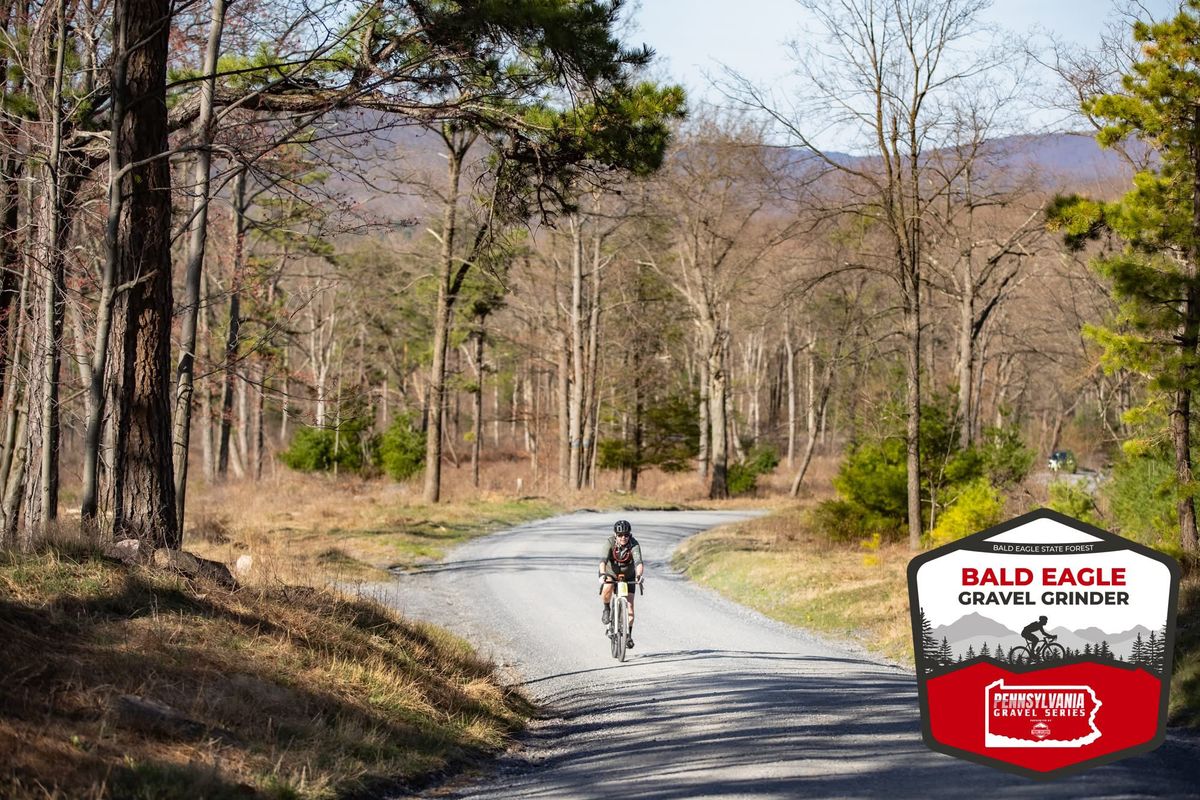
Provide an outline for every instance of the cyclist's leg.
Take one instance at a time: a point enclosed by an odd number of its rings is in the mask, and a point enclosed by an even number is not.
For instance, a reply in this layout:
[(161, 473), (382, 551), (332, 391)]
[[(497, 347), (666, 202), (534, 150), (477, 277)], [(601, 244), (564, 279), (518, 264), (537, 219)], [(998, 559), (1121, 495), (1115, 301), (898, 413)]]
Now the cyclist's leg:
[(610, 582), (606, 582), (603, 586), (601, 591), (602, 607), (602, 622), (608, 625), (608, 618), (610, 614), (610, 604), (614, 588), (614, 584)]
[(629, 593), (627, 598), (628, 606), (627, 647), (633, 647), (632, 632), (635, 616), (635, 612), (636, 574), (631, 570), (627, 573), (622, 575), (621, 578), (627, 581), (629, 588)]

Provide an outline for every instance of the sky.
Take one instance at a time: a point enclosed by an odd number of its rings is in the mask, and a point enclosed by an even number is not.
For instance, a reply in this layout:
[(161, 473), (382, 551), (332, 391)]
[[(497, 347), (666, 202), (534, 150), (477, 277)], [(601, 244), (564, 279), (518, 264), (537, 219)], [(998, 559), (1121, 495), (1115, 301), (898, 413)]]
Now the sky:
[[(796, 0), (652, 0), (631, 0), (629, 40), (649, 44), (658, 54), (655, 78), (683, 84), (692, 98), (720, 104), (723, 95), (711, 85), (708, 76), (718, 77), (724, 65), (759, 83), (782, 89), (800, 89), (798, 80), (788, 76), (790, 65), (784, 41), (801, 33), (809, 17)], [(1032, 34), (1043, 40), (1049, 33), (1067, 42), (1089, 47), (1098, 41), (1106, 21), (1117, 19), (1118, 4), (1123, 7), (1127, 0), (995, 0), (984, 16), (987, 22), (1019, 34)], [(1141, 5), (1156, 18), (1168, 17), (1178, 5), (1174, 0), (1142, 0)], [(1054, 125), (1048, 111), (1038, 124)]]

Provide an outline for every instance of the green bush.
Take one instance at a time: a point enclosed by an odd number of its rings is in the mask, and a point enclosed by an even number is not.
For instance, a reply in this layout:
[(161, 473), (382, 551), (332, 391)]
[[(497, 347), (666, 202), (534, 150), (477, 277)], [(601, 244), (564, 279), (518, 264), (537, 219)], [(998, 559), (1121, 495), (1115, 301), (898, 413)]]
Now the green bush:
[(727, 477), (727, 487), (731, 496), (738, 496), (752, 494), (757, 490), (757, 474), (751, 471), (746, 464), (734, 463), (729, 466)]
[[(923, 520), (928, 521), (931, 502), (941, 504), (959, 497), (981, 478), (992, 486), (1001, 488), (1020, 481), (1032, 466), (1034, 454), (1024, 446), (1016, 429), (988, 428), (981, 444), (967, 448), (960, 447), (953, 398), (936, 396), (922, 407), (920, 477)], [(879, 533), (888, 538), (901, 535), (907, 522), (907, 448), (902, 428), (903, 416), (897, 413), (883, 416), (892, 420), (892, 428), (875, 439), (861, 442), (846, 455), (833, 482), (842, 500), (859, 508), (853, 515), (844, 509), (829, 507), (826, 521), (841, 529), (862, 522), (863, 528), (850, 538), (866, 538)], [(985, 499), (975, 490), (970, 499), (983, 503)]]
[(1099, 518), (1095, 498), (1082, 484), (1072, 481), (1054, 481), (1049, 484), (1049, 505), (1051, 509), (1088, 523), (1099, 526), (1101, 522)]
[(340, 471), (361, 472), (375, 464), (378, 441), (369, 430), (369, 420), (365, 417), (345, 419), (337, 429), (304, 426), (298, 429), (289, 448), (280, 453), (280, 460), (290, 468), (304, 472), (331, 471), (336, 465)]
[(958, 496), (941, 515), (931, 533), (930, 538), (935, 546), (951, 542), (980, 531), (998, 523), (1002, 520), (1004, 501), (1000, 494), (986, 478), (980, 478), (967, 485)]
[(637, 460), (633, 443), (622, 439), (601, 439), (598, 444), (597, 463), (600, 469), (613, 470), (626, 470), (631, 469), (636, 465)]
[(834, 480), (834, 486), (845, 500), (874, 515), (896, 520), (901, 525), (906, 518), (907, 509), (906, 458), (906, 448), (903, 439), (891, 438), (882, 441), (861, 444), (847, 455)]
[(699, 397), (686, 393), (673, 393), (661, 399), (647, 402), (642, 419), (642, 449), (640, 455), (636, 453), (632, 439), (603, 439), (599, 441), (598, 466), (602, 469), (631, 469), (635, 466), (642, 468), (657, 467), (666, 472), (681, 472), (692, 468), (691, 460), (698, 455), (699, 427), (696, 410)]
[(332, 429), (305, 426), (297, 430), (288, 449), (280, 452), (280, 460), (291, 469), (305, 472), (322, 471), (333, 469), (335, 436)]
[(1033, 450), (1025, 446), (1016, 427), (991, 427), (984, 431), (983, 442), (980, 447), (987, 476), (994, 486), (1005, 487), (1018, 484), (1028, 475), (1036, 456)]
[(845, 500), (829, 500), (821, 503), (808, 513), (808, 524), (832, 541), (843, 543), (856, 541), (877, 536), (887, 539), (894, 538), (899, 535), (900, 529), (895, 520), (870, 511), (859, 504)]
[(779, 465), (779, 455), (773, 447), (764, 445), (753, 449), (747, 456), (746, 461), (730, 465), (727, 477), (727, 487), (731, 495), (735, 496), (755, 493), (757, 489), (757, 476), (771, 472)]
[(380, 465), (389, 476), (398, 481), (406, 480), (423, 470), (425, 455), (425, 436), (414, 425), (412, 417), (407, 414), (402, 414), (395, 419), (381, 438), (378, 447)]
[(1114, 466), (1111, 477), (1103, 486), (1102, 492), (1114, 526), (1122, 535), (1149, 545), (1156, 545), (1178, 540), (1179, 532), (1177, 510), (1178, 495), (1173, 461), (1168, 455), (1152, 454), (1123, 456)]

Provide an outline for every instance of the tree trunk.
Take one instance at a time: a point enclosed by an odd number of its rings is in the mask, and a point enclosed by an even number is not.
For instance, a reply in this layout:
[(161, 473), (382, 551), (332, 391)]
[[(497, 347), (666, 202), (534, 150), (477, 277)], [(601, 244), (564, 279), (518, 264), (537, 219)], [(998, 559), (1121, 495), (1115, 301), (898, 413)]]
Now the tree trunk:
[(642, 385), (642, 373), (641, 342), (635, 342), (633, 347), (632, 360), (633, 384), (632, 388), (634, 413), (632, 434), (633, 438), (633, 456), (630, 471), (630, 491), (636, 493), (638, 486), (641, 465), (644, 457), (643, 448), (643, 427), (644, 403)]
[(235, 183), (233, 203), (234, 225), (234, 247), (230, 285), (228, 328), (223, 361), (223, 377), (217, 464), (217, 475), (219, 480), (225, 480), (228, 474), (231, 431), (240, 345), (240, 292), (245, 254), (246, 224), (246, 169), (238, 172)]
[(570, 365), (570, 342), (568, 332), (562, 331), (559, 337), (559, 360), (557, 380), (559, 416), (559, 471), (562, 485), (565, 489), (570, 486), (570, 462), (572, 451), (570, 440)]
[(283, 365), (281, 407), (281, 413), (278, 442), (281, 448), (287, 447), (288, 441), (288, 427), (290, 407), (290, 346), (285, 344), (283, 351)]
[(700, 337), (702, 349), (699, 360), (699, 439), (697, 473), (701, 483), (706, 483), (709, 475), (711, 430), (709, 403), (710, 399), (711, 383), (709, 368), (709, 353), (710, 345), (706, 342), (707, 336), (702, 332)]
[[(823, 418), (831, 391), (833, 382), (835, 367), (840, 357), (840, 343), (826, 362), (822, 377), (817, 404), (816, 412)], [(818, 433), (815, 425), (809, 428), (805, 449), (800, 466), (794, 478), (790, 488), (790, 496), (794, 497), (798, 496), (799, 491), (815, 450)]]
[(472, 483), (474, 488), (478, 489), (480, 484), (480, 470), (481, 442), (483, 434), (483, 420), (484, 337), (485, 315), (478, 315), (476, 319), (476, 329), (474, 333), (476, 386), (473, 392), (473, 435), (471, 455)]
[(175, 510), (171, 433), (171, 324), (173, 307), (170, 253), (170, 173), (167, 158), (167, 110), (165, 92), (171, 5), (167, 0), (115, 0), (113, 29), (120, 31), (117, 57), (127, 51), (126, 83), (115, 90), (127, 103), (117, 143), (122, 174), (112, 176), (121, 181), (122, 204), (116, 242), (116, 284), (122, 289), (115, 297), (110, 358), (116, 378), (114, 481), (114, 535), (138, 538), (159, 546), (180, 547), (181, 541)]
[(59, 0), (56, 10), (54, 74), (49, 94), (51, 104), (48, 155), (41, 169), (43, 193), (38, 222), (36, 261), (41, 268), (34, 273), (31, 310), (41, 307), (41, 325), (32, 327), (30, 366), (37, 371), (26, 384), (27, 446), (23, 524), (18, 529), (17, 548), (27, 551), (57, 518), (59, 475), (59, 391), (63, 322), (65, 256), (68, 240), (66, 160), (62, 152), (63, 112), (62, 107), (66, 44), (66, 6), (64, 0)]
[(588, 322), (584, 401), (585, 406), (582, 454), (585, 466), (585, 481), (590, 487), (595, 488), (595, 467), (597, 452), (599, 412), (599, 388), (600, 380), (599, 347), (601, 307), (600, 277), (602, 268), (600, 246), (602, 241), (598, 237), (594, 239), (592, 266), (589, 316)]
[(266, 384), (266, 366), (260, 362), (257, 372), (258, 379), (255, 388), (254, 419), (254, 434), (253, 441), (254, 459), (252, 473), (255, 481), (261, 481), (265, 456), (265, 406)]
[[(0, 453), (0, 486), (8, 488), (14, 457), (19, 443), (24, 444), (24, 411), (19, 399), (23, 393), (17, 378), (21, 373), (22, 356), (27, 325), (27, 315), (26, 311), (30, 266), (30, 260), (25, 258), (16, 305), (12, 310), (15, 320), (11, 334), (10, 377), (4, 397), (5, 434), (3, 449)], [(15, 520), (11, 528), (15, 531)]]
[(959, 330), (957, 375), (958, 387), (959, 445), (964, 449), (969, 447), (973, 440), (973, 430), (974, 406), (977, 401), (974, 392), (975, 385), (973, 371), (975, 360), (973, 331), (975, 320), (973, 277), (968, 273), (962, 280), (959, 314)]
[(201, 275), (206, 247), (211, 167), (211, 146), (213, 135), (213, 98), (226, 6), (225, 0), (213, 0), (208, 41), (202, 68), (204, 78), (200, 85), (200, 104), (197, 124), (199, 149), (196, 155), (193, 177), (192, 217), (189, 221), (189, 237), (185, 271), (183, 306), (181, 310), (181, 344), (177, 367), (173, 438), (177, 524), (182, 532), (184, 525), (191, 425), (197, 324), (200, 308)]
[(796, 367), (795, 349), (791, 337), (790, 322), (785, 328), (786, 378), (786, 384), (788, 416), (787, 453), (787, 465), (790, 470), (794, 465), (794, 457), (797, 429), (797, 417), (795, 375)]
[(584, 388), (583, 279), (583, 250), (581, 224), (578, 214), (570, 217), (571, 239), (571, 267), (570, 352), (572, 375), (568, 413), (568, 434), (570, 445), (570, 455), (568, 480), (571, 490), (581, 489), (583, 407), (584, 403)]
[(907, 422), (906, 428), (908, 525), (909, 531), (908, 542), (911, 550), (919, 550), (922, 531), (920, 480), (920, 342), (919, 289), (914, 276), (905, 308), (905, 328), (907, 351), (906, 399), (905, 403)]
[(5, 528), (3, 539), (6, 545), (17, 547), (18, 530), (17, 525), (20, 514), (27, 457), (26, 415), (21, 408), (18, 413), (18, 418), (15, 428), (16, 432), (11, 465), (3, 500), (4, 524)]
[(726, 404), (727, 398), (727, 384), (719, 342), (716, 346), (716, 353), (710, 355), (708, 371), (710, 376), (709, 403), (709, 416), (711, 424), (711, 472), (708, 495), (710, 499), (728, 498), (727, 469), (728, 456), (727, 449), (728, 440)]
[(441, 250), (438, 268), (438, 293), (434, 321), (433, 355), (427, 396), (428, 412), (428, 425), (426, 431), (425, 477), (423, 498), (426, 503), (437, 503), (440, 498), (440, 487), (447, 353), (453, 307), (454, 242), (456, 232), (462, 161), (470, 145), (470, 139), (464, 143), (448, 126), (443, 128), (443, 137), (447, 144), (447, 192), (444, 203), (441, 237)]

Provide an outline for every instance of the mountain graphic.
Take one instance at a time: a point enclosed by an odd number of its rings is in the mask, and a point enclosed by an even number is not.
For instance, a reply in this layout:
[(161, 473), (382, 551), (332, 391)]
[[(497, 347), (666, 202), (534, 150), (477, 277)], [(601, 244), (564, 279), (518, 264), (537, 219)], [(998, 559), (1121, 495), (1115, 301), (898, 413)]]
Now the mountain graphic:
[[(944, 638), (958, 650), (965, 650), (969, 644), (977, 651), (982, 641), (995, 640), (1018, 644), (1023, 643), (1019, 631), (1011, 629), (999, 622), (973, 611), (950, 624), (933, 627), (931, 632), (936, 642), (940, 642)], [(1112, 633), (1108, 633), (1095, 626), (1074, 630), (1059, 626), (1048, 629), (1051, 634), (1057, 637), (1059, 643), (1074, 650), (1082, 650), (1086, 644), (1097, 645), (1105, 640), (1114, 653), (1129, 653), (1137, 636), (1141, 634), (1143, 641), (1148, 640), (1152, 629), (1139, 624), (1127, 630)]]
[(968, 614), (951, 624), (932, 628), (932, 633), (935, 639), (940, 642), (943, 637), (952, 644), (962, 640), (984, 637), (1001, 638), (1018, 634), (1000, 623), (976, 612)]

